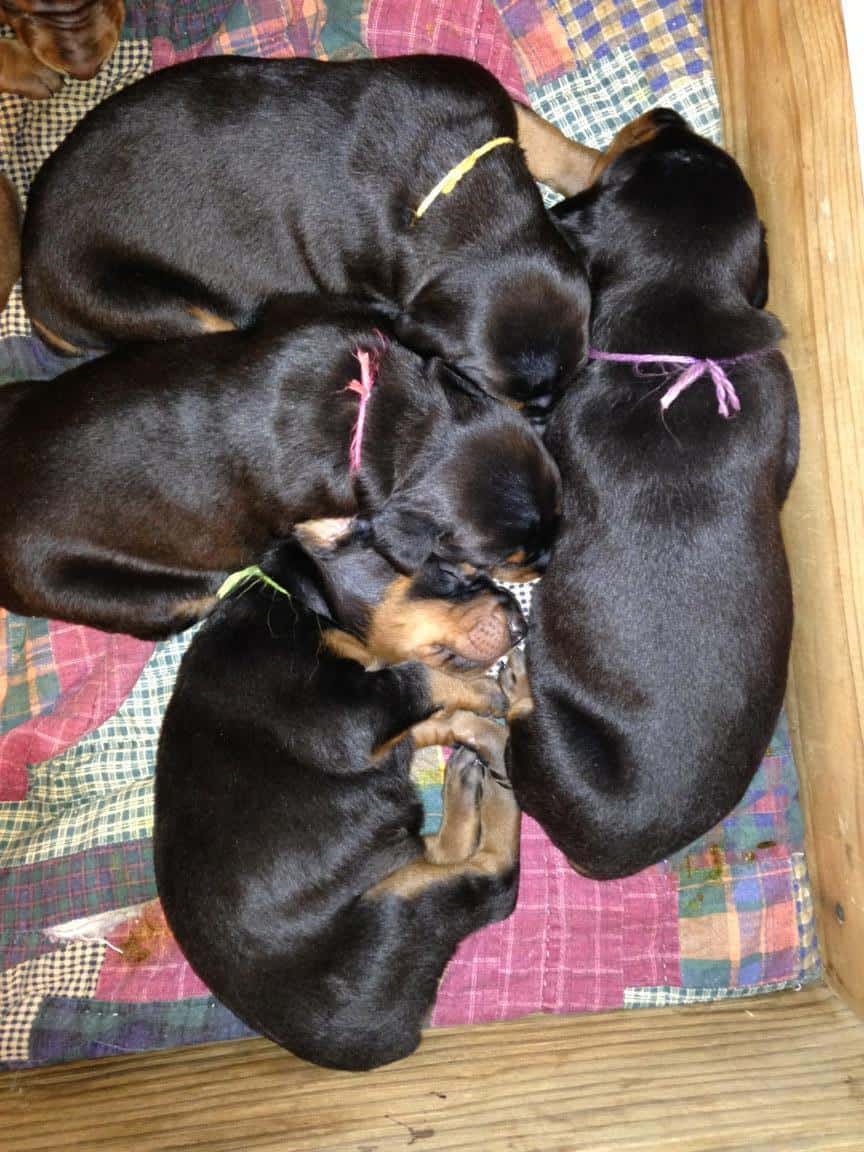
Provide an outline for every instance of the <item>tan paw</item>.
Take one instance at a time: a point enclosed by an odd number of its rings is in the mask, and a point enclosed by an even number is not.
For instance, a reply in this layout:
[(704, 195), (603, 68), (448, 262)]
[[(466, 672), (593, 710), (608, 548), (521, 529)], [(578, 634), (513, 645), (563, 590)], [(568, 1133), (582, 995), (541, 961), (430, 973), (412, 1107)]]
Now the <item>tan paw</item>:
[(0, 43), (0, 90), (11, 92), (32, 99), (48, 99), (63, 86), (63, 77), (41, 63), (19, 40), (10, 40)]

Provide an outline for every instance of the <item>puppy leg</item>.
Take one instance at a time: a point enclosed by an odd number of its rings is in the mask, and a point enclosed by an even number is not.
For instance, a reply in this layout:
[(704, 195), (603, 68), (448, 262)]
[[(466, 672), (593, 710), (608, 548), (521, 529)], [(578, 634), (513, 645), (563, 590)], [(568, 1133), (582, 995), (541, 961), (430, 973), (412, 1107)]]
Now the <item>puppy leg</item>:
[[(424, 857), (396, 870), (365, 893), (367, 898), (395, 895), (405, 899), (411, 899), (442, 883), (450, 882), (461, 876), (503, 877), (515, 870), (519, 857), (520, 813), (511, 789), (488, 772), (482, 784), (479, 808), (469, 812), (470, 795), (474, 788), (469, 758), (474, 758), (469, 749), (455, 752), (447, 768), (459, 782), (451, 785), (449, 814), (445, 807), (445, 819), (438, 835), (424, 838)], [(512, 907), (511, 902), (506, 909), (497, 913), (492, 919), (508, 914)], [(467, 850), (467, 854), (460, 860), (457, 855)], [(445, 805), (449, 797), (445, 790)], [(503, 772), (503, 758), (499, 766)]]
[(602, 153), (569, 138), (526, 106), (513, 102), (517, 118), (518, 140), (525, 156), (526, 164), (533, 177), (565, 196), (572, 196), (582, 191), (592, 183), (594, 167)]
[(466, 678), (450, 675), (435, 669), (428, 669), (427, 675), (429, 689), (434, 705), (449, 712), (456, 710), (464, 710), (475, 713), (503, 716), (507, 709), (507, 697), (501, 686), (490, 676), (482, 675)]
[(443, 790), (443, 808), (440, 828), (436, 834), (424, 837), (425, 859), (439, 865), (463, 862), (475, 852), (480, 838), (480, 801), (483, 790), (483, 765), (472, 749), (462, 746), (453, 752), (446, 766)]
[(461, 744), (473, 748), (485, 762), (491, 772), (505, 778), (504, 758), (507, 736), (507, 726), (462, 709), (449, 713), (437, 714), (414, 726), (410, 731), (416, 749), (433, 746)]
[(21, 604), (9, 603), (13, 611), (73, 621), (109, 631), (123, 632), (145, 639), (159, 639), (183, 630), (207, 615), (217, 603), (216, 592), (226, 574), (209, 574), (162, 568), (119, 557), (103, 558), (54, 554), (30, 572), (30, 585)]
[(0, 90), (16, 94), (33, 99), (47, 99), (61, 88), (63, 83), (63, 77), (42, 64), (21, 40), (3, 40), (0, 44)]
[(510, 654), (507, 662), (499, 674), (499, 684), (507, 699), (506, 715), (508, 723), (528, 715), (533, 709), (533, 701), (530, 690), (524, 653), (515, 648)]

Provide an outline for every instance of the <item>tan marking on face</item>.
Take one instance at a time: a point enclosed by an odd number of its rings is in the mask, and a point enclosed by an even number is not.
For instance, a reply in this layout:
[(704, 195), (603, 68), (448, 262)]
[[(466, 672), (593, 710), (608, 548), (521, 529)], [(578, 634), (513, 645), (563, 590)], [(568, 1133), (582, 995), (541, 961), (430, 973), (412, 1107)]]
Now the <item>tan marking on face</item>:
[(514, 108), (516, 113), (518, 142), (524, 153), (526, 164), (533, 177), (565, 196), (572, 196), (584, 190), (591, 183), (594, 164), (601, 155), (598, 151), (567, 137), (557, 128), (544, 120), (529, 108), (514, 101)]
[(11, 21), (17, 34), (42, 64), (60, 74), (69, 75), (84, 82), (95, 76), (102, 64), (114, 51), (118, 42), (125, 15), (122, 0), (101, 0), (80, 14), (83, 18), (72, 26), (62, 27), (39, 18), (38, 14), (22, 13), (23, 17)]
[(186, 308), (187, 312), (200, 326), (204, 333), (213, 333), (235, 331), (237, 327), (234, 323), (210, 311), (193, 305)]
[(335, 655), (340, 658), (354, 660), (368, 670), (372, 670), (380, 664), (364, 644), (354, 636), (337, 628), (324, 629), (323, 636), (324, 646)]
[(340, 517), (305, 521), (295, 526), (294, 530), (295, 534), (303, 545), (311, 549), (318, 547), (332, 549), (348, 535), (353, 522), (351, 517)]
[(411, 579), (400, 575), (391, 583), (382, 600), (373, 610), (366, 638), (367, 649), (385, 664), (416, 659), (433, 666), (444, 663), (449, 653), (455, 653), (477, 665), (488, 666), (512, 648), (507, 612), (491, 593), (483, 593), (467, 602), (456, 603), (444, 600), (413, 599), (409, 597)]
[(518, 583), (529, 582), (538, 579), (542, 574), (530, 566), (513, 566), (505, 563), (494, 568), (491, 573), (492, 578), (504, 583)]

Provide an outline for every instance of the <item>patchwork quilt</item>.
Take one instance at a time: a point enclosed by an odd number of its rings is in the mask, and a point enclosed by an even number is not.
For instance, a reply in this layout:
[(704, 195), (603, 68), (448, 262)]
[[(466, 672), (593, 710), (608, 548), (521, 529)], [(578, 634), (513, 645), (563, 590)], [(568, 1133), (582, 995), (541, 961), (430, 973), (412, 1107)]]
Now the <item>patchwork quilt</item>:
[[(152, 777), (159, 727), (188, 635), (155, 645), (54, 621), (21, 618), (0, 610), (0, 1067), (15, 1067), (223, 1039), (249, 1034), (193, 975), (167, 929), (156, 895), (151, 859)], [(740, 808), (712, 832), (680, 855), (625, 881), (596, 883), (575, 874), (533, 821), (524, 820), (520, 899), (514, 916), (465, 940), (443, 977), (432, 1025), (495, 1020), (537, 1011), (570, 1012), (683, 1003), (801, 985), (820, 976), (794, 766), (783, 721)], [(719, 140), (720, 126), (701, 0), (183, 0), (128, 0), (125, 34), (113, 59), (87, 84), (70, 81), (47, 103), (0, 95), (0, 163), (23, 197), (39, 165), (88, 109), (112, 92), (152, 71), (196, 56), (216, 53), (337, 59), (427, 51), (469, 56), (492, 70), (510, 91), (575, 138), (602, 147), (619, 126), (659, 102), (676, 107), (701, 131)], [(0, 381), (58, 375), (67, 365), (33, 336), (17, 290), (0, 320)], [(426, 749), (413, 766), (432, 828), (439, 818), (444, 752)]]

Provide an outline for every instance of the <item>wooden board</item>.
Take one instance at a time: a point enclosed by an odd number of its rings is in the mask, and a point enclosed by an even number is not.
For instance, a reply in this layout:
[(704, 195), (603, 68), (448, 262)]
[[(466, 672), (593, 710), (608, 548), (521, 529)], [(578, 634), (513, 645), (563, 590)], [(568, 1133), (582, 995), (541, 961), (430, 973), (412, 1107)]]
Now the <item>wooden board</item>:
[(708, 0), (707, 10), (727, 142), (750, 178), (767, 225), (772, 268), (770, 305), (790, 330), (785, 350), (795, 374), (802, 411), (802, 465), (783, 520), (792, 565), (796, 620), (788, 701), (795, 755), (802, 781), (808, 838), (807, 853), (814, 881), (821, 944), (829, 979), (859, 1012), (864, 1013), (864, 561), (864, 204), (840, 0)]
[(234, 1043), (7, 1075), (0, 1079), (0, 1142), (5, 1152), (383, 1152), (657, 1152), (834, 1152), (864, 1147), (864, 1025), (831, 992), (818, 989), (692, 1008), (630, 1011), (573, 1018), (538, 1017), (502, 1025), (433, 1031), (413, 1058), (365, 1075), (328, 1072), (306, 1065), (265, 1041)]

